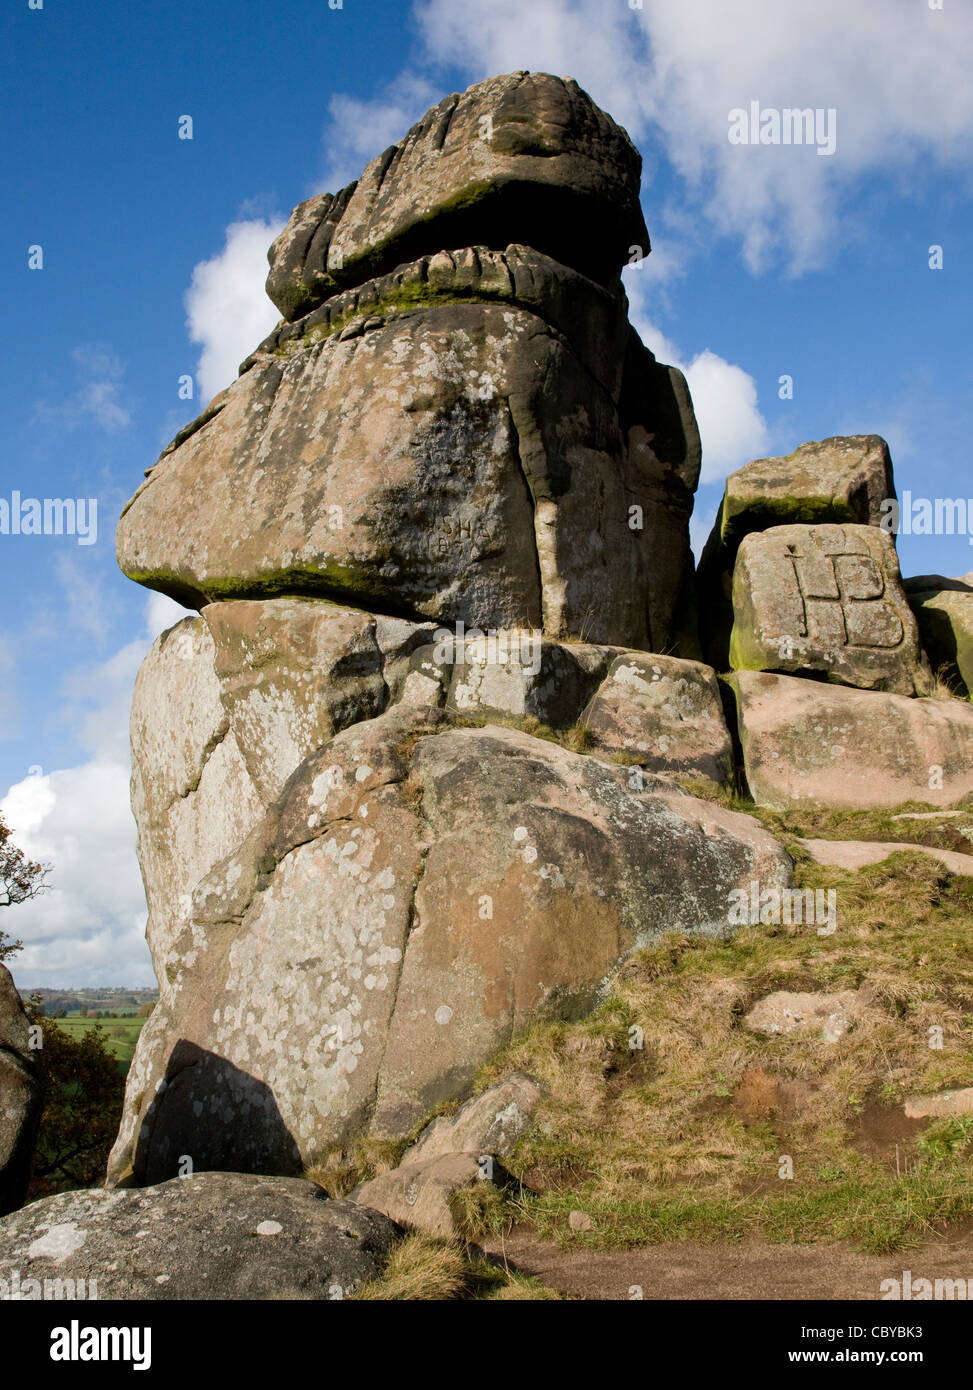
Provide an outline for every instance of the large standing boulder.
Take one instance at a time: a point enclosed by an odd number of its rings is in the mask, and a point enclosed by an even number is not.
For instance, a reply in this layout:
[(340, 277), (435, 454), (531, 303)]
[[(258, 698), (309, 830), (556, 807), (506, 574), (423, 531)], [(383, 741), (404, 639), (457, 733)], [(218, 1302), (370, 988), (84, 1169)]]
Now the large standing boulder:
[(157, 637), (136, 679), (131, 723), (133, 808), (138, 828), (138, 850), (149, 911), (147, 937), (162, 987), (166, 987), (165, 961), (174, 938), (187, 924), (192, 891), (198, 881), (238, 846), (281, 792), (289, 776), (314, 751), (347, 725), (383, 712), (390, 700), (401, 697), (414, 651), (433, 637), (435, 627), (380, 617), (320, 600), (298, 598), (214, 603)]
[(571, 79), (522, 71), (490, 79), (441, 100), (397, 143), (375, 158), (357, 181), (335, 195), (324, 194), (300, 204), (267, 255), (271, 265), (266, 291), (287, 319), (295, 319), (343, 286), (364, 282), (422, 254), (479, 241), (500, 250), (511, 241), (523, 242), (596, 279), (609, 280), (635, 255), (648, 255), (649, 242), (639, 202), (641, 158), (624, 131)]
[(829, 681), (910, 695), (928, 689), (928, 672), (922, 659), (915, 620), (901, 585), (895, 548), (891, 537), (874, 526), (783, 526), (748, 535), (740, 546), (733, 579), (734, 624), (730, 644), (730, 665), (735, 669), (822, 673)]
[(80, 1190), (49, 1197), (0, 1222), (0, 1297), (137, 1300), (341, 1300), (378, 1275), (402, 1232), (384, 1215), (346, 1200), (331, 1201), (317, 1185), (300, 1179), (246, 1175), (233, 1172), (205, 1172), (141, 1190)]
[(31, 1175), (35, 1141), (40, 1118), (42, 1100), (40, 1076), (29, 1045), (29, 1022), (9, 971), (0, 963), (0, 1216), (17, 1209), (25, 1198)]
[(463, 1097), (483, 1061), (538, 1017), (584, 1011), (603, 995), (608, 975), (633, 949), (669, 929), (719, 937), (728, 933), (727, 895), (756, 878), (769, 884), (790, 882), (791, 862), (775, 840), (750, 819), (693, 798), (666, 784), (507, 728), (453, 728), (441, 711), (403, 706), (346, 729), (302, 764), (272, 808), (239, 849), (197, 886), (190, 922), (166, 959), (169, 988), (143, 1032), (130, 1074), (123, 1124), (110, 1167), (114, 1180), (130, 1172), (138, 1182), (162, 1181), (186, 1155), (199, 1167), (294, 1172), (360, 1133), (402, 1138), (438, 1103)]
[(789, 676), (740, 671), (725, 680), (734, 696), (746, 779), (756, 804), (780, 810), (804, 806), (843, 809), (895, 806), (912, 800), (939, 806), (957, 805), (973, 793), (973, 706), (963, 702), (862, 691)]
[(895, 498), (891, 459), (886, 441), (876, 435), (861, 435), (806, 442), (788, 456), (754, 460), (728, 476), (718, 515), (701, 557), (697, 578), (701, 605), (701, 626), (706, 659), (719, 670), (726, 670), (732, 621), (732, 582), (737, 553), (744, 538), (751, 533), (789, 524), (850, 523), (880, 527), (887, 519), (882, 503)]

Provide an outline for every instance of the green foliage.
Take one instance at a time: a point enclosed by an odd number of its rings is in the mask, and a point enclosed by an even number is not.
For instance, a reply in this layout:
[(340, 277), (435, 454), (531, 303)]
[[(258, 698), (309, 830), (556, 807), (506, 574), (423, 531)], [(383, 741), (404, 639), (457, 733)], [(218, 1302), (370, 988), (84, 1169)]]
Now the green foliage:
[(929, 1167), (939, 1168), (964, 1155), (973, 1141), (973, 1116), (951, 1116), (928, 1126), (918, 1140), (916, 1146), (923, 1160)]
[[(48, 866), (29, 860), (20, 849), (10, 841), (11, 831), (0, 813), (0, 907), (15, 905), (33, 898), (45, 891), (44, 879), (49, 870)], [(0, 940), (0, 959), (21, 947), (19, 943), (6, 945)], [(0, 933), (1, 939), (6, 934)]]
[(33, 999), (29, 1010), (33, 1022), (41, 1024), (43, 1045), (36, 1054), (44, 1085), (44, 1101), (35, 1160), (35, 1183), (39, 1178), (45, 1191), (90, 1187), (103, 1180), (109, 1153), (120, 1123), (124, 1093), (124, 1078), (99, 1026), (75, 1036), (37, 1012)]

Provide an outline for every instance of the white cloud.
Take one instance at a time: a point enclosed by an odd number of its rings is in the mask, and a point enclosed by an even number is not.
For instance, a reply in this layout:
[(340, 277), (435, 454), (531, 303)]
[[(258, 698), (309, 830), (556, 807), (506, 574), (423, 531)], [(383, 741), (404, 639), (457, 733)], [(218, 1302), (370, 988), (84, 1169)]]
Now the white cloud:
[(91, 756), (79, 766), (46, 772), (41, 769), (12, 786), (0, 805), (15, 841), (28, 856), (52, 865), (51, 890), (36, 900), (16, 907), (0, 926), (24, 940), (25, 949), (10, 961), (19, 987), (155, 983), (144, 937), (146, 913), (144, 894), (135, 851), (135, 826), (129, 803), (128, 721), (135, 675), (152, 639), (163, 629), (186, 615), (186, 610), (161, 594), (154, 594), (146, 600), (144, 633), (94, 668), (72, 674), (65, 683), (65, 720), (78, 723), (81, 740)]
[(691, 392), (702, 443), (701, 484), (722, 480), (730, 472), (767, 452), (768, 428), (759, 408), (756, 381), (741, 367), (731, 363), (707, 348), (689, 358), (649, 320), (646, 306), (647, 288), (639, 270), (624, 272), (625, 287), (630, 299), (630, 319), (645, 344), (659, 360), (678, 367), (684, 372)]
[(16, 842), (28, 856), (53, 865), (50, 892), (11, 911), (8, 930), (24, 940), (26, 949), (11, 962), (19, 986), (151, 982), (152, 975), (144, 940), (145, 914), (144, 897), (135, 851), (135, 829), (129, 806), (127, 765), (96, 759), (82, 766), (29, 777), (11, 787), (1, 806)]
[[(658, 141), (685, 182), (685, 201), (707, 215), (715, 229), (739, 239), (748, 266), (759, 270), (782, 251), (795, 271), (820, 263), (836, 230), (846, 192), (854, 192), (864, 175), (880, 171), (896, 181), (910, 177), (921, 163), (952, 161), (953, 176), (970, 169), (973, 99), (969, 70), (973, 38), (973, 6), (949, 3), (934, 12), (921, 0), (768, 0), (645, 0), (641, 10), (594, 0), (480, 0), (417, 0), (415, 10), (429, 63), (455, 63), (473, 80), (522, 67), (573, 76), (648, 150)], [(728, 112), (753, 100), (765, 107), (833, 108), (837, 111), (838, 153), (824, 158), (808, 147), (731, 146), (728, 139)]]
[(343, 94), (333, 96), (329, 104), (330, 119), (323, 138), (326, 162), (326, 170), (322, 181), (314, 185), (312, 192), (325, 190), (333, 192), (359, 177), (365, 166), (376, 156), (403, 137), (406, 132), (426, 111), (446, 94), (431, 81), (409, 72), (404, 72), (387, 85), (380, 98), (363, 100)]
[(66, 429), (75, 429), (93, 422), (108, 433), (115, 433), (129, 427), (132, 416), (122, 398), (124, 366), (120, 359), (103, 344), (89, 343), (76, 346), (71, 352), (79, 384), (67, 399), (56, 405), (43, 401), (36, 403), (35, 410), (38, 419), (56, 422)]
[(758, 408), (756, 381), (741, 368), (707, 349), (693, 357), (684, 369), (693, 399), (703, 447), (702, 484), (724, 478), (729, 472), (766, 453), (768, 433), (766, 424)]
[(280, 316), (263, 289), (268, 269), (266, 251), (284, 224), (279, 220), (234, 221), (227, 229), (224, 249), (216, 255), (195, 265), (186, 296), (187, 323), (191, 340), (203, 346), (196, 373), (204, 403), (236, 379), (239, 364), (273, 328)]
[(151, 592), (146, 603), (145, 616), (145, 631), (151, 641), (163, 631), (193, 612), (166, 595), (158, 592)]

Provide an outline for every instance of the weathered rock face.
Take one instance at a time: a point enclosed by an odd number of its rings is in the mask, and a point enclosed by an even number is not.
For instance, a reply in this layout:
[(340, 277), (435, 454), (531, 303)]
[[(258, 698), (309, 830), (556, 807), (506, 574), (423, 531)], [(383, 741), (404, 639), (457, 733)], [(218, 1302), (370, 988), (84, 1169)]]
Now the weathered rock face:
[(631, 787), (628, 772), (510, 729), (453, 729), (437, 711), (402, 706), (345, 730), (305, 761), (247, 841), (196, 888), (191, 921), (167, 960), (169, 987), (144, 1031), (130, 1075), (126, 1114), (110, 1168), (116, 1178), (131, 1169), (139, 1183), (163, 1180), (187, 1153), (197, 1167), (293, 1172), (364, 1128), (382, 1137), (402, 1137), (438, 1102), (462, 1096), (479, 1065), (535, 1017), (586, 1009), (600, 996), (607, 974), (629, 951), (667, 929), (725, 935), (729, 892), (751, 881), (789, 882), (790, 860), (754, 822), (647, 778)]
[(45, 1198), (0, 1222), (0, 1296), (134, 1300), (228, 1300), (257, 1299), (340, 1300), (377, 1275), (402, 1232), (384, 1215), (346, 1200), (330, 1201), (318, 1186), (298, 1179), (252, 1176), (231, 1172), (207, 1172), (141, 1190), (80, 1190)]
[(973, 584), (967, 581), (928, 576), (928, 586), (920, 579), (906, 582), (908, 598), (918, 623), (922, 641), (934, 669), (945, 669), (947, 676), (958, 676), (967, 693), (973, 695)]
[(525, 243), (596, 279), (611, 279), (631, 257), (633, 245), (648, 255), (649, 241), (639, 203), (640, 157), (627, 136), (572, 80), (524, 71), (488, 80), (443, 100), (419, 121), (402, 141), (375, 158), (358, 181), (335, 195), (325, 194), (299, 205), (269, 253), (267, 291), (286, 319), (294, 319), (348, 284), (360, 284), (422, 254), (478, 241), (501, 248), (513, 240)]
[(912, 800), (950, 807), (973, 793), (973, 706), (955, 700), (921, 699), (851, 689), (788, 676), (739, 671), (726, 679), (735, 696), (746, 779), (756, 803), (777, 809), (806, 805), (846, 809), (893, 806)]
[(715, 672), (704, 664), (668, 657), (630, 652), (616, 656), (582, 718), (597, 751), (622, 755), (654, 772), (685, 777), (702, 777), (724, 785), (732, 779), (734, 766), (731, 742), (724, 718)]
[(893, 539), (877, 527), (826, 525), (777, 527), (748, 535), (740, 546), (733, 581), (734, 622), (729, 657), (734, 669), (819, 672), (834, 682), (910, 695), (926, 687), (915, 620), (902, 589)]
[(515, 1072), (463, 1104), (453, 1115), (437, 1117), (402, 1156), (402, 1165), (424, 1162), (458, 1152), (469, 1152), (501, 1158), (507, 1157), (518, 1142), (534, 1125), (534, 1115), (544, 1095), (537, 1081), (524, 1073)]
[(492, 1177), (485, 1177), (482, 1157), (472, 1152), (452, 1152), (413, 1163), (403, 1164), (359, 1185), (350, 1195), (352, 1200), (372, 1208), (402, 1225), (445, 1240), (458, 1234), (451, 1209), (451, 1199), (464, 1188), (475, 1188), (485, 1181), (493, 1181)]
[(492, 257), (475, 249), (422, 262), (376, 283), (330, 323), (297, 325), (303, 335), (258, 356), (215, 411), (161, 459), (123, 514), (118, 533), (119, 563), (127, 575), (195, 606), (218, 599), (313, 592), (390, 613), (491, 628), (541, 624), (549, 635), (646, 647), (693, 643), (688, 518), (699, 469), (699, 444), (688, 394), (680, 374), (655, 362), (628, 328), (622, 292), (609, 292), (532, 252)]
[(883, 501), (896, 498), (888, 446), (878, 435), (858, 435), (804, 443), (789, 456), (754, 460), (728, 477), (718, 516), (701, 557), (697, 579), (701, 605), (701, 627), (706, 659), (720, 671), (726, 669), (732, 621), (732, 581), (737, 552), (746, 535), (782, 525), (839, 523), (879, 526), (884, 521)]
[(24, 1200), (30, 1179), (34, 1148), (42, 1101), (40, 1080), (34, 1059), (29, 1048), (29, 1022), (9, 971), (0, 963), (0, 1216), (17, 1209)]

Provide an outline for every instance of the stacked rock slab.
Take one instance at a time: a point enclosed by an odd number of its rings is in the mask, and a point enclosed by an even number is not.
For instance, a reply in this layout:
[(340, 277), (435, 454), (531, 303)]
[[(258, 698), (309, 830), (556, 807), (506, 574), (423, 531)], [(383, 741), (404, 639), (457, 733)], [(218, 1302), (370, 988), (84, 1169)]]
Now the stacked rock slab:
[(887, 533), (868, 526), (827, 524), (818, 526), (781, 526), (746, 536), (738, 551), (733, 580), (734, 625), (731, 633), (730, 664), (735, 669), (816, 672), (840, 684), (912, 695), (925, 686), (916, 622), (901, 585), (894, 543)]
[(649, 244), (638, 202), (640, 159), (628, 138), (571, 80), (521, 73), (482, 84), (441, 104), (347, 189), (301, 205), (272, 249), (268, 288), (288, 319), (247, 361), (239, 380), (172, 442), (123, 513), (118, 533), (118, 561), (129, 576), (195, 607), (217, 600), (306, 592), (417, 620), (462, 621), (481, 628), (539, 625), (552, 636), (695, 654), (688, 520), (699, 471), (699, 440), (688, 391), (680, 372), (656, 362), (629, 325), (619, 270)]
[(964, 583), (928, 577), (902, 585), (891, 522), (895, 497), (887, 445), (875, 435), (806, 444), (787, 459), (757, 460), (730, 477), (719, 518), (700, 564), (699, 591), (708, 616), (704, 628), (708, 650), (718, 660), (725, 650), (730, 672), (724, 677), (748, 789), (758, 803), (779, 809), (803, 805), (848, 809), (916, 801), (952, 806), (973, 793), (973, 706), (959, 700), (920, 698), (935, 693), (928, 652), (937, 667), (950, 660), (962, 671), (966, 661), (966, 601), (973, 593)]
[(788, 456), (754, 460), (728, 477), (717, 518), (700, 560), (697, 579), (700, 602), (701, 637), (706, 658), (720, 673), (728, 668), (730, 635), (733, 624), (732, 584), (737, 553), (746, 535), (783, 525), (835, 523), (880, 526), (885, 516), (882, 503), (895, 498), (891, 459), (886, 442), (877, 435), (859, 435), (805, 443)]
[(434, 1108), (468, 1093), (478, 1066), (536, 1018), (583, 1012), (604, 995), (612, 971), (632, 950), (667, 930), (723, 937), (735, 887), (790, 882), (790, 858), (754, 821), (686, 793), (674, 777), (730, 778), (729, 740), (713, 671), (696, 661), (688, 525), (700, 448), (685, 381), (646, 351), (629, 325), (618, 270), (648, 241), (638, 204), (639, 159), (625, 134), (570, 81), (518, 72), (444, 101), (348, 189), (302, 204), (270, 252), (269, 290), (286, 319), (242, 366), (240, 379), (172, 442), (122, 516), (117, 545), (125, 573), (201, 610), (158, 638), (138, 677), (133, 708), (133, 801), (161, 1001), (141, 1033), (110, 1171), (111, 1182), (162, 1183), (191, 1159), (195, 1168), (295, 1174), (362, 1136), (402, 1139)]

